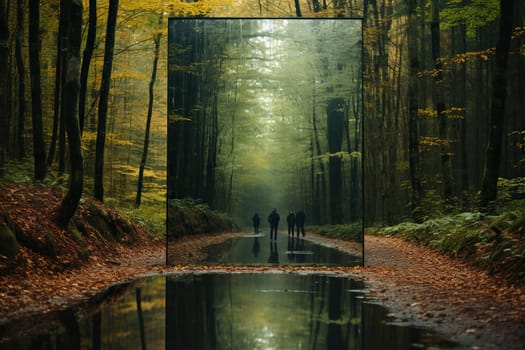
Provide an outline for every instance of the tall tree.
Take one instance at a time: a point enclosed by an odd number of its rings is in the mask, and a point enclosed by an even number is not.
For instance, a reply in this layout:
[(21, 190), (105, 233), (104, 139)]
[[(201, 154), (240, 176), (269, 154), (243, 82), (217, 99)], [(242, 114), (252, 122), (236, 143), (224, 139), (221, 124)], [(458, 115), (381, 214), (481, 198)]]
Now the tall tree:
[(439, 123), (439, 136), (441, 145), (440, 156), (442, 171), (444, 194), (443, 192), (446, 207), (450, 207), (452, 194), (452, 178), (451, 155), (451, 147), (448, 138), (448, 115), (445, 113), (446, 107), (444, 100), (443, 77), (441, 60), (440, 35), (440, 9), (438, 0), (432, 0), (431, 5), (432, 9), (431, 28), (432, 56), (434, 61), (434, 78), (435, 84), (434, 91), (435, 107)]
[(8, 143), (8, 134), (9, 130), (8, 125), (8, 89), (7, 78), (9, 74), (8, 62), (9, 58), (9, 48), (8, 44), (9, 36), (6, 0), (0, 0), (0, 176), (4, 175)]
[(82, 2), (77, 0), (65, 0), (61, 4), (69, 7), (69, 16), (67, 24), (67, 35), (68, 39), (66, 51), (66, 59), (64, 63), (66, 67), (66, 71), (64, 90), (64, 100), (63, 109), (66, 117), (67, 136), (69, 148), (70, 162), (70, 184), (69, 189), (62, 201), (57, 214), (58, 222), (65, 227), (75, 212), (82, 194), (83, 188), (83, 177), (84, 177), (80, 130), (78, 116), (78, 106), (80, 82), (79, 78), (80, 68), (80, 54), (82, 23)]
[(421, 208), (422, 191), (420, 170), (419, 157), (419, 142), (418, 109), (417, 75), (419, 68), (419, 62), (417, 42), (417, 19), (416, 10), (417, 4), (416, 0), (408, 0), (408, 23), (407, 32), (408, 38), (409, 74), (408, 103), (409, 104), (408, 129), (409, 134), (408, 138), (409, 168), (411, 186), (412, 190), (411, 201), (411, 211), (412, 217), (416, 222), (421, 220), (420, 214)]
[(79, 109), (79, 121), (81, 133), (83, 132), (85, 115), (86, 94), (90, 63), (92, 58), (95, 44), (96, 34), (97, 12), (97, 7), (96, 0), (89, 0), (89, 8), (88, 31), (85, 48), (84, 47), (80, 79)]
[(60, 63), (60, 68), (57, 68), (57, 73), (60, 69), (59, 92), (59, 100), (58, 104), (59, 108), (59, 128), (58, 139), (59, 143), (58, 162), (58, 173), (63, 174), (66, 169), (66, 134), (68, 111), (66, 111), (65, 106), (68, 102), (66, 99), (69, 93), (69, 92), (65, 90), (67, 69), (67, 56), (69, 48), (69, 27), (71, 4), (69, 0), (60, 0), (60, 7), (59, 32), (59, 38), (58, 38), (60, 51), (57, 54), (57, 62)]
[(507, 78), (506, 80), (508, 58), (513, 27), (513, 15), (515, 4), (515, 0), (500, 0), (500, 13), (499, 36), (496, 48), (495, 57), (495, 73), (492, 85), (493, 97), (490, 120), (488, 125), (489, 133), (489, 137), (485, 157), (481, 189), (480, 202), (481, 209), (489, 211), (493, 209), (493, 205), (497, 195), (497, 184), (499, 173), (500, 159), (503, 135), (503, 127), (505, 108), (505, 102), (507, 95)]
[(302, 17), (301, 9), (300, 4), (300, 0), (294, 0), (295, 4), (295, 8), (296, 16), (298, 17)]
[(338, 224), (342, 223), (343, 214), (342, 205), (342, 183), (341, 168), (342, 162), (340, 153), (342, 145), (345, 113), (344, 112), (344, 100), (341, 98), (334, 98), (329, 100), (326, 110), (327, 118), (327, 135), (329, 155), (329, 175), (330, 181), (329, 183), (330, 197), (329, 201), (330, 205), (330, 224)]
[(66, 35), (65, 30), (65, 22), (67, 18), (64, 12), (65, 6), (61, 6), (59, 18), (59, 24), (57, 38), (55, 73), (55, 81), (53, 115), (53, 120), (52, 133), (49, 150), (47, 158), (47, 165), (51, 166), (55, 157), (56, 145), (58, 137), (58, 130), (60, 119), (62, 88), (64, 54), (63, 53), (64, 39)]
[(24, 10), (25, 0), (18, 0), (17, 5), (17, 19), (16, 38), (15, 53), (17, 66), (18, 82), (18, 124), (16, 140), (17, 140), (16, 155), (19, 160), (23, 159), (25, 155), (25, 139), (24, 135), (25, 131), (25, 114), (26, 110), (25, 91), (25, 69), (22, 51), (24, 30)]
[(40, 53), (40, 0), (29, 0), (29, 45), (30, 67), (31, 82), (32, 102), (32, 116), (33, 138), (34, 170), (34, 174), (35, 180), (43, 180), (46, 174), (46, 162), (45, 145), (43, 135), (43, 124), (42, 111), (41, 88)]
[(98, 123), (96, 143), (95, 168), (94, 185), (94, 195), (96, 199), (103, 201), (104, 193), (104, 151), (106, 135), (106, 130), (109, 94), (115, 42), (115, 35), (118, 7), (118, 0), (110, 0), (109, 4), (104, 55), (104, 60), (98, 112)]
[[(148, 108), (146, 122), (146, 127), (144, 140), (143, 151), (141, 161), (139, 168), (139, 172), (137, 186), (137, 191), (135, 205), (136, 208), (140, 207), (141, 202), (141, 198), (143, 183), (143, 176), (147, 158), (149, 142), (150, 138), (150, 129), (153, 109), (154, 99), (154, 85), (156, 80), (160, 46), (161, 34), (160, 29), (154, 36), (154, 53), (153, 66), (150, 80), (149, 85), (149, 95)], [(162, 13), (159, 19), (159, 28), (162, 23), (163, 15)]]

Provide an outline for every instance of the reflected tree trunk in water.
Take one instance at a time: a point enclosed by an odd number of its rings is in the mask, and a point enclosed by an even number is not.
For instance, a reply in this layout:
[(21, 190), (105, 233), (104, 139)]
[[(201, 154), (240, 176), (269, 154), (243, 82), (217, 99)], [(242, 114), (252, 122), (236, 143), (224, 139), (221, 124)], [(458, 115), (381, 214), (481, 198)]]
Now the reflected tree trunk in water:
[(209, 299), (213, 295), (206, 292), (206, 278), (194, 276), (192, 279), (174, 278), (168, 277), (166, 281), (166, 349), (210, 349), (215, 342), (215, 337), (214, 330), (209, 326), (215, 323), (214, 314), (212, 310), (213, 304)]
[(342, 279), (337, 277), (328, 278), (329, 297), (328, 304), (328, 314), (329, 322), (326, 343), (328, 349), (343, 349), (342, 336), (342, 331), (340, 322), (342, 314)]
[[(40, 335), (40, 336), (32, 338), (31, 343), (31, 347), (30, 345), (31, 350), (51, 349), (53, 348), (51, 340), (49, 335)], [(57, 349), (61, 349), (61, 337), (57, 336)]]
[(68, 349), (80, 349), (81, 339), (80, 330), (79, 325), (74, 314), (72, 310), (67, 309), (59, 312), (59, 318), (62, 325), (65, 328), (67, 336), (64, 338), (63, 347), (61, 348)]
[[(310, 343), (312, 345), (312, 349), (315, 349), (319, 337), (321, 326), (322, 315), (324, 310), (325, 300), (325, 293), (327, 282), (325, 275), (319, 279), (319, 286), (318, 297), (320, 301), (318, 311), (316, 315), (312, 317), (316, 320), (315, 327), (312, 333), (313, 337)], [(313, 316), (313, 311), (312, 314)]]
[[(362, 312), (362, 304), (361, 300), (354, 296), (350, 297), (349, 310), (348, 316), (349, 320), (347, 324), (346, 337), (344, 341), (348, 349), (363, 349), (362, 340), (362, 333), (361, 328), (362, 320), (361, 316)], [(350, 280), (350, 290), (362, 289), (363, 285), (354, 281), (355, 280)]]
[(144, 320), (141, 303), (141, 288), (136, 288), (135, 293), (136, 291), (136, 301), (139, 324), (139, 325), (141, 344), (141, 349), (145, 350), (146, 348), (146, 342), (145, 333)]
[(102, 319), (100, 310), (92, 316), (92, 349), (95, 350), (100, 350), (101, 348), (101, 319)]
[(209, 278), (205, 278), (204, 281), (205, 307), (205, 312), (207, 323), (207, 329), (208, 349), (216, 349), (217, 345), (217, 337), (215, 325), (216, 323), (216, 317), (214, 299), (214, 288), (213, 279)]
[(311, 284), (310, 289), (310, 298), (309, 302), (310, 306), (309, 311), (309, 318), (310, 316), (309, 323), (309, 343), (311, 343), (312, 339), (312, 335), (314, 334), (313, 330), (314, 322), (315, 316), (314, 318), (315, 303), (316, 287), (318, 290), (318, 284)]

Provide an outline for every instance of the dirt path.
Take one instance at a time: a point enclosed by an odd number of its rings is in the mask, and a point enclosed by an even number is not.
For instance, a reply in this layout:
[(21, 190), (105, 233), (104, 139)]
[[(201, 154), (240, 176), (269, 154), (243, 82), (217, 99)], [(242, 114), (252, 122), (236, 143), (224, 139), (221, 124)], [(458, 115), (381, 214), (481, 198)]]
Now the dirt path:
[[(429, 249), (395, 238), (367, 236), (365, 240), (365, 267), (337, 268), (333, 270), (359, 275), (366, 281), (370, 297), (388, 307), (396, 318), (416, 325), (429, 327), (474, 349), (525, 349), (523, 342), (525, 338), (525, 288), (510, 285), (467, 266), (460, 261), (443, 256)], [(161, 243), (150, 245), (141, 251), (123, 249), (118, 256), (110, 261), (99, 257), (92, 258), (84, 268), (55, 275), (36, 274), (13, 277), (0, 276), (0, 321), (57, 309), (90, 297), (109, 285), (134, 279), (140, 276), (178, 271), (188, 271), (205, 268), (188, 265), (165, 266), (165, 246)], [(202, 257), (200, 249), (209, 244), (219, 242), (232, 236), (232, 233), (219, 236), (202, 235), (179, 240), (169, 253), (186, 256), (185, 264), (190, 264)], [(334, 246), (346, 251), (356, 251), (355, 245), (348, 242), (326, 238), (308, 233), (309, 239)], [(221, 267), (234, 270), (240, 267)], [(264, 267), (251, 270), (269, 269)]]
[[(397, 238), (366, 236), (365, 241), (365, 266), (357, 272), (367, 281), (370, 297), (375, 298), (388, 308), (397, 319), (436, 330), (474, 349), (525, 349), (525, 287), (511, 285), (465, 264), (461, 261), (439, 254), (432, 250)], [(322, 237), (315, 237), (320, 241), (329, 241), (344, 248), (347, 242), (335, 242)]]

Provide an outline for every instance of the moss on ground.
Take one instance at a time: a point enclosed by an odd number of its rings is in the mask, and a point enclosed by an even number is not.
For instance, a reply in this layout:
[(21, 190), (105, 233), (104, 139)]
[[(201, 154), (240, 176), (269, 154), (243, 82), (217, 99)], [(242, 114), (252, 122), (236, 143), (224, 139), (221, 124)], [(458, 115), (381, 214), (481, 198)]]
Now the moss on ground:
[(167, 223), (169, 238), (178, 237), (188, 235), (206, 233), (210, 234), (228, 232), (236, 232), (240, 228), (235, 224), (231, 218), (224, 213), (210, 209), (207, 205), (191, 199), (176, 199), (169, 201)]
[(368, 229), (368, 233), (390, 236), (397, 236), (412, 241), (429, 246), (441, 252), (464, 260), (491, 273), (501, 274), (512, 281), (525, 281), (525, 210), (517, 210), (503, 213), (499, 215), (486, 215), (482, 213), (467, 212), (435, 219), (428, 220), (422, 223), (405, 222), (397, 225), (375, 229)]

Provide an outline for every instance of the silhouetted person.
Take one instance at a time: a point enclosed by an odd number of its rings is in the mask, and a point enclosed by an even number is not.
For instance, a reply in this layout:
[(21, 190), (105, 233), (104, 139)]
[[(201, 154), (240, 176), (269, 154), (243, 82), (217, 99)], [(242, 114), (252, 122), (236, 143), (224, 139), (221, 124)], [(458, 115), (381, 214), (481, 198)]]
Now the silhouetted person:
[(295, 217), (295, 221), (297, 228), (297, 235), (299, 238), (299, 234), (302, 233), (303, 238), (305, 235), (304, 227), (305, 219), (305, 213), (301, 210), (299, 210), (296, 215)]
[(260, 217), (259, 216), (256, 212), (252, 218), (253, 225), (255, 233), (256, 234), (260, 233), (259, 232), (260, 221)]
[(278, 264), (279, 262), (279, 260), (277, 248), (277, 243), (275, 242), (271, 242), (270, 245), (270, 255), (268, 259), (268, 263), (274, 264)]
[(290, 211), (286, 218), (288, 226), (288, 235), (294, 235), (294, 228), (296, 219), (293, 211)]
[(271, 231), (270, 232), (270, 239), (275, 239), (276, 241), (277, 235), (278, 226), (280, 219), (280, 217), (275, 208), (274, 208), (272, 212), (269, 214), (268, 219), (268, 223), (269, 221)]

